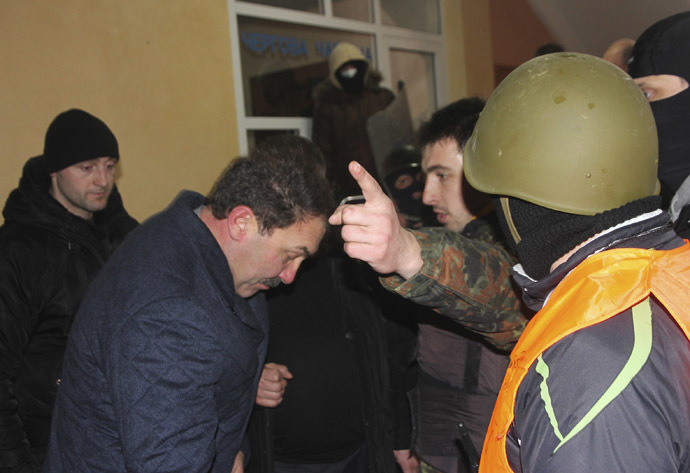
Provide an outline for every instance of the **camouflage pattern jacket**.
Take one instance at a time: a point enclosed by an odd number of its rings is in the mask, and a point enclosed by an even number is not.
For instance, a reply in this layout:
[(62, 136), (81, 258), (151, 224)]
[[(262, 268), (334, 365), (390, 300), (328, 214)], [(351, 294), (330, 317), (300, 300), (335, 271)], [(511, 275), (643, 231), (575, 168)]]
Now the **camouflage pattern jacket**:
[(382, 285), (389, 290), (417, 303), (431, 308), (440, 313), (453, 319), (468, 329), (481, 335), (492, 345), (501, 350), (509, 351), (515, 344), (527, 323), (529, 312), (522, 303), (519, 290), (511, 278), (510, 271), (516, 260), (499, 244), (497, 226), (488, 218), (478, 218), (468, 224), (461, 233), (443, 228), (430, 227), (413, 232), (421, 246), (421, 255), (424, 262), (419, 272), (407, 280), (395, 275), (380, 278)]

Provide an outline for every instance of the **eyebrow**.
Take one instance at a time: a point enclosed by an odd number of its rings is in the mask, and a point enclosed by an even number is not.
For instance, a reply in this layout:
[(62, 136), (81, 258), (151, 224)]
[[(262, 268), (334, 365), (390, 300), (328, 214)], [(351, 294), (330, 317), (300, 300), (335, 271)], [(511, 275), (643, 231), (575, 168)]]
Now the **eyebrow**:
[(304, 246), (301, 246), (296, 249), (296, 250), (304, 255), (305, 258), (307, 258), (311, 256), (311, 254), (308, 248)]
[(452, 170), (450, 167), (438, 164), (429, 167), (425, 172), (428, 174), (435, 171), (442, 170), (446, 171), (450, 171)]

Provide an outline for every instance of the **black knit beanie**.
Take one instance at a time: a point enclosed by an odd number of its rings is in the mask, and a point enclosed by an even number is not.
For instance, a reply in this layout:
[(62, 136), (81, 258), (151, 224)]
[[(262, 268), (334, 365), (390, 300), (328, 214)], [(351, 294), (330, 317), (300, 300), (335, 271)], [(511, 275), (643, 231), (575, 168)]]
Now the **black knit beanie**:
[(53, 120), (46, 133), (44, 149), (42, 160), (45, 170), (49, 173), (56, 172), (79, 162), (102, 157), (107, 157), (119, 159), (119, 152), (117, 140), (112, 132), (105, 123), (96, 117), (82, 110), (76, 109), (71, 109), (60, 114)]
[[(565, 213), (543, 207), (515, 198), (508, 198), (508, 208), (504, 207), (505, 200), (495, 199), (501, 228), (508, 242), (517, 255), (524, 270), (532, 279), (538, 280), (548, 275), (554, 262), (581, 243), (603, 231), (637, 216), (658, 209), (661, 203), (661, 196), (651, 196), (631, 202), (620, 207), (590, 216)], [(517, 243), (513, 230), (520, 236)], [(506, 212), (510, 212), (510, 219), (506, 218)], [(514, 224), (512, 230), (508, 220)]]

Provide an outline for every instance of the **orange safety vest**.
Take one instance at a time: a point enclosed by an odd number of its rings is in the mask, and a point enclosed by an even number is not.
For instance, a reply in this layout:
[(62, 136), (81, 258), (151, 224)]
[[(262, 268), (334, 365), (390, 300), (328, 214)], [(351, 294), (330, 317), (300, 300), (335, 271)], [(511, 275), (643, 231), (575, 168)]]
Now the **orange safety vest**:
[[(609, 250), (590, 256), (565, 277), (552, 293), (546, 304), (529, 323), (512, 352), (510, 364), (503, 382), (484, 443), (479, 472), (486, 473), (514, 472), (509, 465), (506, 453), (506, 436), (514, 418), (515, 397), (520, 384), (531, 366), (542, 352), (563, 338), (577, 331), (608, 319), (634, 306), (653, 294), (673, 317), (690, 341), (690, 294), (690, 245), (687, 241), (683, 246), (669, 251), (647, 250), (630, 248)], [(565, 312), (569, 313), (568, 317), (561, 316)]]

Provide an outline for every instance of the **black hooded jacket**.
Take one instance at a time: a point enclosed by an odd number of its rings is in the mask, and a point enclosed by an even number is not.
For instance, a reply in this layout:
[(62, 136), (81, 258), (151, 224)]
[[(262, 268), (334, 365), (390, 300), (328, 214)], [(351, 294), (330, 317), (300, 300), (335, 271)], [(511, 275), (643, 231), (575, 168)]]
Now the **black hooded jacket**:
[(0, 231), (0, 472), (30, 472), (39, 471), (47, 444), (53, 404), (59, 384), (63, 355), (71, 322), (86, 288), (114, 249), (138, 223), (125, 212), (118, 190), (114, 187), (105, 209), (95, 213), (91, 222), (71, 214), (48, 193), (50, 178), (38, 158), (32, 158), (25, 164), (18, 188), (12, 191), (3, 210), (5, 222)]

